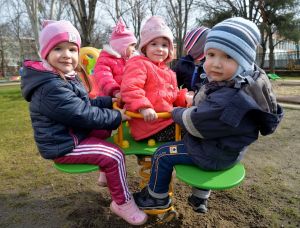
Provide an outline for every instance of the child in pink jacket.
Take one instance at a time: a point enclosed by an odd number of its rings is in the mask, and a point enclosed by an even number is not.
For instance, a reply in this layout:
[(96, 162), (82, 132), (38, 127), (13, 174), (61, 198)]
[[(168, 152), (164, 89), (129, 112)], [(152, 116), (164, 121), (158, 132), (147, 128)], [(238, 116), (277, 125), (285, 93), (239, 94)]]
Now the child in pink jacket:
[(110, 38), (109, 45), (104, 45), (103, 50), (102, 50), (95, 66), (94, 73), (95, 80), (97, 84), (96, 86), (99, 90), (97, 95), (100, 96), (102, 95), (120, 98), (119, 94), (120, 92), (120, 86), (125, 65), (126, 62), (129, 58), (135, 51), (135, 47), (137, 40), (133, 33), (127, 29), (125, 24), (121, 17), (115, 27), (112, 33)]
[(187, 95), (187, 90), (179, 90), (177, 86), (176, 75), (166, 64), (172, 60), (173, 50), (173, 36), (171, 31), (162, 18), (158, 16), (153, 16), (147, 20), (141, 31), (139, 50), (143, 55), (132, 57), (126, 64), (121, 85), (121, 96), (122, 100), (125, 104), (125, 109), (130, 111), (142, 113), (144, 119), (133, 118), (129, 121), (129, 125), (131, 134), (135, 140), (141, 140), (151, 137), (158, 141), (167, 141), (174, 140), (175, 130), (175, 126), (172, 119), (162, 119), (157, 117), (157, 112), (171, 112), (174, 106), (187, 106), (187, 101), (192, 100), (192, 96)]

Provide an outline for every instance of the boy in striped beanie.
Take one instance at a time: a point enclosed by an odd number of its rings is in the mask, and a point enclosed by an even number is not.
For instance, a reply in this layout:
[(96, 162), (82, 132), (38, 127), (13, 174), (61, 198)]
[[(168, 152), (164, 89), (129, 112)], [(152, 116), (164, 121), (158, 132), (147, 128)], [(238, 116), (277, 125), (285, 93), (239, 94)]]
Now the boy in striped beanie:
[(210, 29), (202, 26), (190, 30), (185, 36), (184, 41), (184, 49), (187, 55), (179, 59), (176, 65), (173, 70), (176, 72), (177, 82), (178, 82), (178, 86), (182, 86), (182, 88), (186, 88), (190, 91), (194, 91), (197, 90), (197, 87), (201, 82), (200, 76), (203, 72), (203, 63), (205, 59), (204, 54), (204, 46), (206, 39), (206, 37)]
[[(277, 103), (269, 80), (264, 71), (258, 68), (255, 64), (256, 50), (260, 41), (260, 35), (259, 30), (253, 22), (240, 17), (234, 17), (226, 20), (214, 26), (208, 34), (204, 49), (206, 58), (204, 66), (208, 82), (200, 88), (200, 91), (195, 94), (192, 106), (187, 108), (175, 107), (172, 112), (172, 119), (186, 132), (182, 141), (170, 142), (159, 147), (152, 157), (151, 175), (148, 184), (141, 192), (133, 194), (136, 204), (143, 209), (167, 208), (170, 204), (170, 199), (168, 194), (173, 168), (177, 164), (195, 165), (204, 170), (225, 170), (231, 168), (243, 159), (249, 145), (256, 141), (260, 134), (264, 136), (273, 133), (279, 124), (283, 116), (282, 108)], [(206, 189), (192, 188), (192, 193), (188, 198), (188, 202), (196, 212), (207, 213), (207, 201), (210, 195), (210, 190)]]
[(225, 53), (233, 59), (238, 64), (238, 68), (233, 77), (243, 72), (248, 71), (254, 71), (254, 64), (256, 56), (256, 51), (258, 46), (260, 42), (260, 32), (258, 28), (254, 23), (250, 21), (240, 17), (228, 19), (214, 26), (213, 28), (207, 37), (207, 40), (204, 49), (206, 56), (209, 49), (217, 49)]

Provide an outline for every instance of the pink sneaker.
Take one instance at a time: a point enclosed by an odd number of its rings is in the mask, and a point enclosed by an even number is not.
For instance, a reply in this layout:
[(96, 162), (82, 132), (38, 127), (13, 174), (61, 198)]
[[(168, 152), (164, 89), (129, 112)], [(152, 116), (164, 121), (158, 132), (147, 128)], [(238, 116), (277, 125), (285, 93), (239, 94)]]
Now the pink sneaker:
[(133, 225), (140, 225), (144, 224), (147, 220), (147, 216), (143, 211), (139, 209), (135, 203), (134, 199), (132, 199), (126, 203), (122, 205), (117, 205), (113, 200), (112, 203), (111, 202), (110, 207), (111, 211), (117, 215), (122, 218), (130, 224)]
[(107, 187), (107, 181), (105, 173), (100, 171), (100, 172), (98, 180), (98, 185), (102, 187)]

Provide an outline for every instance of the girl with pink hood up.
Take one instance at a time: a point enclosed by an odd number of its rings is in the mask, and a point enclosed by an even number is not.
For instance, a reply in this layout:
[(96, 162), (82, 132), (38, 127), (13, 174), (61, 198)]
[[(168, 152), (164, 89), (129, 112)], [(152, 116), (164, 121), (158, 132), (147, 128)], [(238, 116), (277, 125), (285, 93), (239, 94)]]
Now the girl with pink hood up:
[(133, 33), (127, 29), (125, 24), (121, 17), (112, 32), (109, 43), (109, 45), (104, 45), (99, 57), (95, 66), (94, 76), (97, 84), (98, 92), (98, 96), (102, 95), (120, 98), (120, 86), (124, 69), (126, 62), (135, 52), (135, 47), (137, 40)]

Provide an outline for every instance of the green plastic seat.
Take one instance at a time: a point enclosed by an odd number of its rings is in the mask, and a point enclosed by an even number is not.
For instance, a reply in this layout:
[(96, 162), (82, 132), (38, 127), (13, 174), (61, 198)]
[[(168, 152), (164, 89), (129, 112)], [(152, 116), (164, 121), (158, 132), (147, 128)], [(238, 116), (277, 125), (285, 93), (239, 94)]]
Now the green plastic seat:
[[(161, 145), (165, 144), (165, 142), (155, 142), (157, 143), (153, 146), (149, 146), (148, 144), (148, 141), (146, 140), (135, 141), (132, 137), (129, 132), (129, 128), (125, 126), (125, 123), (123, 123), (123, 138), (129, 142), (129, 147), (127, 148), (122, 148), (123, 152), (124, 150), (125, 155), (135, 155), (140, 156), (138, 155), (145, 156), (152, 156), (157, 148), (158, 147)], [(108, 140), (109, 142), (114, 143), (113, 141), (113, 137), (110, 137)]]
[[(129, 131), (128, 127), (125, 127), (125, 123), (123, 123), (123, 128), (124, 140), (128, 140), (130, 144), (130, 147), (125, 149), (121, 149), (124, 151), (125, 155), (142, 155), (144, 156), (149, 155), (151, 156), (155, 151), (158, 145), (162, 145), (164, 143), (156, 143), (156, 145), (152, 147), (148, 146), (147, 141), (148, 140), (145, 140), (137, 142), (133, 139), (129, 133)], [(64, 164), (54, 163), (54, 166), (57, 170), (68, 173), (85, 173), (99, 170), (99, 167), (95, 165), (87, 164)], [(113, 140), (113, 136), (106, 140), (114, 144)]]
[(54, 166), (57, 170), (68, 173), (85, 173), (99, 170), (99, 166), (90, 164), (66, 164), (54, 163)]
[(242, 163), (238, 163), (230, 169), (219, 171), (212, 171), (202, 170), (196, 166), (186, 165), (176, 165), (175, 167), (176, 173), (176, 177), (182, 181), (194, 187), (205, 189), (218, 190), (228, 189), (236, 186), (240, 184), (243, 180), (245, 176), (245, 169)]

